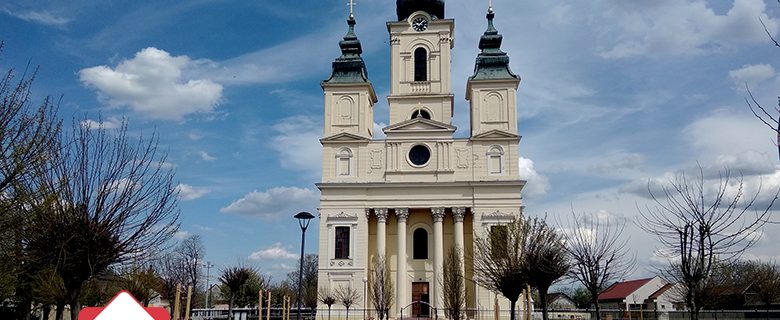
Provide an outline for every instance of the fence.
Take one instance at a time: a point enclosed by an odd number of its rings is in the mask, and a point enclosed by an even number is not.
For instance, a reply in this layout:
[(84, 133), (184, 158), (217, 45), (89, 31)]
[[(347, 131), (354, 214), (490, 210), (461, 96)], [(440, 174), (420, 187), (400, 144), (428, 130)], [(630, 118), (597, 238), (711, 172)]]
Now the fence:
[[(685, 320), (690, 319), (690, 313), (686, 311), (667, 311), (641, 310), (601, 310), (601, 320)], [(704, 310), (699, 313), (699, 320), (780, 320), (780, 310), (768, 310), (754, 309), (752, 310)], [(331, 310), (325, 309), (312, 310), (306, 309), (301, 310), (302, 319), (309, 320), (376, 320), (374, 309), (351, 308), (347, 319), (347, 309), (333, 307)], [(561, 310), (549, 309), (549, 320), (596, 320), (595, 310)], [(501, 310), (497, 311), (490, 309), (467, 309), (463, 311), (468, 320), (510, 320), (510, 310)], [(191, 313), (191, 320), (217, 320), (228, 319), (228, 309), (193, 309)], [(234, 320), (266, 320), (266, 309), (263, 309), (263, 319), (258, 319), (258, 308), (237, 308), (233, 310)], [(270, 316), (271, 320), (282, 320), (282, 308), (271, 308)], [(536, 309), (528, 320), (542, 320), (542, 313), (540, 309)], [(290, 309), (290, 320), (297, 320), (297, 309)], [(524, 320), (522, 310), (517, 310), (517, 320)], [(391, 311), (391, 319), (397, 319), (398, 315)], [(445, 320), (440, 310), (439, 320)], [(430, 318), (415, 318), (417, 319), (435, 319), (432, 314)], [(410, 318), (405, 312), (404, 319)]]

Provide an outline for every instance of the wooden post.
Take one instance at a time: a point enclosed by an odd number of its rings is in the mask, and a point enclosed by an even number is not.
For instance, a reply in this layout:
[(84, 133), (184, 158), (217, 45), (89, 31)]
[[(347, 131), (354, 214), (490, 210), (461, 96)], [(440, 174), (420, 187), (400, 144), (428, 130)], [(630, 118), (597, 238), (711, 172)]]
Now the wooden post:
[(494, 320), (500, 320), (500, 309), (498, 301), (497, 294), (494, 299)]
[(262, 312), (263, 302), (262, 304), (263, 296), (263, 291), (261, 288), (258, 293), (258, 320), (262, 320)]
[(284, 296), (283, 298), (282, 313), (282, 318), (283, 320), (287, 320), (289, 319), (290, 307), (289, 297), (288, 296)]
[(188, 286), (187, 302), (185, 312), (185, 320), (189, 320), (190, 318), (190, 312), (192, 296), (192, 289), (193, 289), (191, 285)]
[(176, 288), (175, 300), (174, 305), (173, 314), (174, 312), (173, 319), (176, 320), (180, 319), (180, 310), (179, 308), (180, 304), (181, 286), (182, 285), (177, 283)]
[(267, 303), (266, 316), (266, 320), (270, 320), (271, 301), (271, 292), (272, 291), (268, 290), (267, 297)]

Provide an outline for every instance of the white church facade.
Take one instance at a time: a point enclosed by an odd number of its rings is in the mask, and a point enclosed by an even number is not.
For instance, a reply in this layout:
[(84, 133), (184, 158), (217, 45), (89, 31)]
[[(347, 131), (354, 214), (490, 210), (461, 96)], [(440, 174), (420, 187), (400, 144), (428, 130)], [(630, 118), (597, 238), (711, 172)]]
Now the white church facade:
[[(479, 42), (481, 53), (477, 56), (474, 72), (465, 85), (470, 109), (470, 133), (467, 138), (454, 138), (456, 128), (452, 123), (455, 98), (452, 92), (451, 59), (455, 21), (445, 17), (444, 0), (396, 0), (398, 20), (387, 22), (391, 60), (389, 107), (389, 125), (382, 129), (386, 137), (378, 140), (374, 131), (374, 106), (378, 99), (361, 56), (362, 47), (354, 31), (356, 23), (352, 14), (348, 20), (349, 30), (340, 44), (342, 55), (334, 61), (331, 77), (321, 83), (324, 93), (324, 133), (322, 139), (322, 180), (317, 185), (321, 192), (318, 285), (323, 288), (353, 287), (362, 294), (375, 257), (385, 257), (395, 292), (394, 303), (389, 312), (395, 318), (404, 307), (404, 317), (419, 316), (420, 308), (408, 307), (414, 301), (425, 301), (437, 308), (443, 307), (441, 284), (444, 255), (453, 247), (459, 248), (465, 265), (467, 309), (493, 308), (495, 295), (471, 281), (475, 276), (471, 259), (474, 238), (485, 235), (490, 226), (504, 224), (521, 215), (523, 210), (521, 191), (525, 183), (518, 173), (518, 145), (520, 141), (517, 124), (516, 92), (521, 79), (509, 69), (509, 58), (500, 48), (502, 37), (493, 26), (493, 11), (489, 9), (487, 27)], [(362, 310), (364, 299), (360, 299), (353, 308)]]

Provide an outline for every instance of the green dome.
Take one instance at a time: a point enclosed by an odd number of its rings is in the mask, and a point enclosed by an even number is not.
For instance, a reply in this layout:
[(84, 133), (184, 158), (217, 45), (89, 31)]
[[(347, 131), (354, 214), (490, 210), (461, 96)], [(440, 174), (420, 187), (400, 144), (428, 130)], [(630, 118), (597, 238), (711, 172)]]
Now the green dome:
[(396, 0), (398, 21), (406, 19), (413, 13), (417, 11), (423, 11), (439, 19), (443, 19), (444, 17), (445, 5), (444, 0)]

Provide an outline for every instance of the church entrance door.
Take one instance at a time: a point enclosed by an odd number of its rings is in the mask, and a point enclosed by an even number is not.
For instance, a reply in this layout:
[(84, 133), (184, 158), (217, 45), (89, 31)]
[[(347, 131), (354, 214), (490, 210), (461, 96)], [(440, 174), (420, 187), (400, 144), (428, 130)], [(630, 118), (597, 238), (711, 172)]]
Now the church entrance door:
[(430, 309), (429, 305), (430, 303), (429, 286), (429, 282), (412, 282), (412, 317), (419, 318), (430, 318)]

